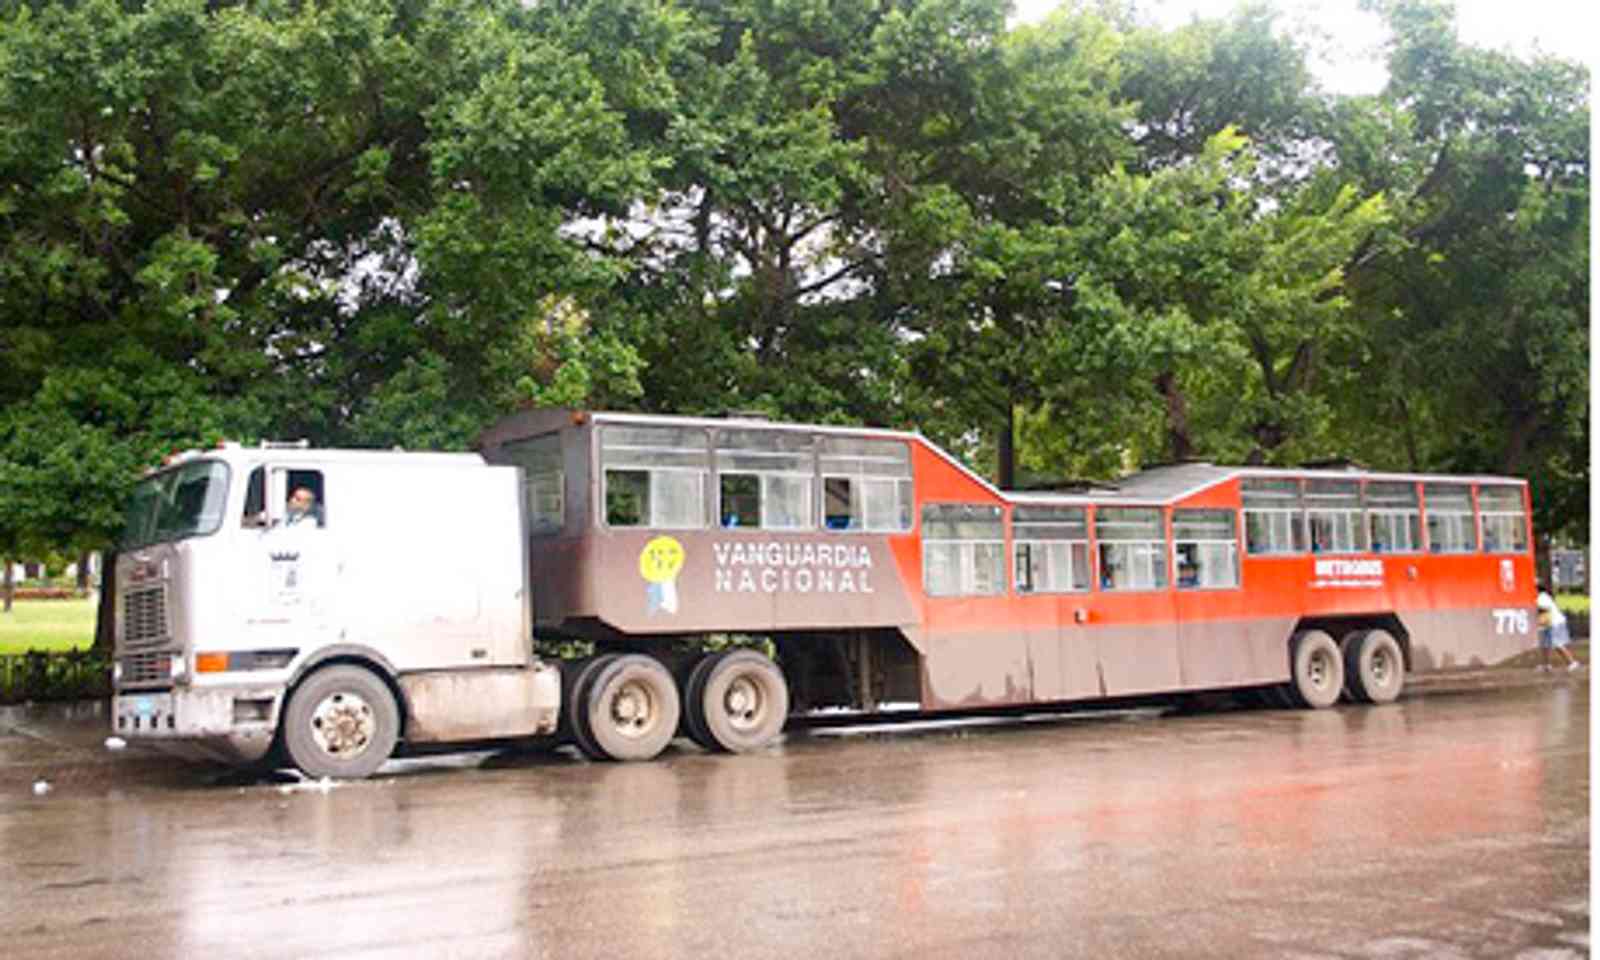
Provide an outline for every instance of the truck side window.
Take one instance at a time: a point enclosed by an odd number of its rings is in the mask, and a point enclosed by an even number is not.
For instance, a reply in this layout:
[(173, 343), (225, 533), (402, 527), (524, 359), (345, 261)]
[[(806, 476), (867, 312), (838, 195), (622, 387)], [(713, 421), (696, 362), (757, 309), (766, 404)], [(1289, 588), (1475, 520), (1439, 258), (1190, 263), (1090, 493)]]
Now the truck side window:
[(260, 528), (266, 526), (267, 521), (266, 502), (266, 472), (264, 467), (256, 467), (251, 473), (247, 482), (246, 498), (242, 518), (242, 526), (246, 528)]
[(286, 506), (284, 525), (289, 527), (307, 525), (321, 528), (326, 525), (327, 509), (323, 476), (320, 471), (289, 469), (287, 473), (286, 489), (288, 500)]

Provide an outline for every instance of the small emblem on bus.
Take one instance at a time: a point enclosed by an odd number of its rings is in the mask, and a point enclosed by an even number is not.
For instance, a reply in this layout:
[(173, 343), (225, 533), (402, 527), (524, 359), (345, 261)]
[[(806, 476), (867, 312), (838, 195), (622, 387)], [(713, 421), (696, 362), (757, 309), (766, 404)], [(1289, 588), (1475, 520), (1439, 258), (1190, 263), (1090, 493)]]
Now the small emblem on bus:
[(658, 536), (647, 542), (640, 555), (639, 566), (641, 575), (646, 582), (647, 615), (662, 612), (669, 614), (677, 614), (679, 605), (676, 579), (685, 562), (685, 550), (679, 541), (669, 536)]

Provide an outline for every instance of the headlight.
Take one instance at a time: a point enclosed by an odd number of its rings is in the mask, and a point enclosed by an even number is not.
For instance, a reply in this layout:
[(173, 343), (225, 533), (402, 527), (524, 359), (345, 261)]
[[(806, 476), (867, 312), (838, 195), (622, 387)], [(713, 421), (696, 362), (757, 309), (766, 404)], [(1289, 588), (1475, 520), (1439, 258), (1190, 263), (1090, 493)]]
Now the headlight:
[(188, 669), (186, 657), (182, 654), (173, 654), (170, 663), (170, 676), (173, 681), (178, 682), (182, 682), (188, 680)]

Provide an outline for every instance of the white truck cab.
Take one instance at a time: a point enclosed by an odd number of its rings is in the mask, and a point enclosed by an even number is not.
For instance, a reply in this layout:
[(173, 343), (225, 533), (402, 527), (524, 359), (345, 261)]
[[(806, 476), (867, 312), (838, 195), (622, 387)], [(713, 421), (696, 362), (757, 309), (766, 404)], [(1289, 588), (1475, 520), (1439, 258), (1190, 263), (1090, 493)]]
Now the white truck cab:
[(542, 736), (555, 732), (561, 697), (559, 669), (534, 657), (521, 468), (488, 465), (477, 455), (229, 445), (181, 454), (140, 482), (132, 499), (117, 564), (113, 727), (119, 736), (148, 740), (178, 753), (245, 765), (282, 758), (313, 776), (361, 777), (374, 771), (399, 745)]

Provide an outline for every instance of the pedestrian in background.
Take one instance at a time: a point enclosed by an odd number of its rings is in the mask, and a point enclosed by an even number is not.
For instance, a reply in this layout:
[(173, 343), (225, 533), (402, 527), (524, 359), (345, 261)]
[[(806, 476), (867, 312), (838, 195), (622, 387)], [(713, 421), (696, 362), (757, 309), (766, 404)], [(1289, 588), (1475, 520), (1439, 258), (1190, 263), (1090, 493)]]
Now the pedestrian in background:
[(1554, 600), (1546, 584), (1540, 581), (1537, 585), (1538, 594), (1537, 599), (1540, 649), (1544, 660), (1537, 669), (1547, 671), (1551, 669), (1551, 651), (1554, 650), (1567, 660), (1567, 671), (1575, 671), (1581, 665), (1568, 649), (1570, 638), (1566, 617)]

